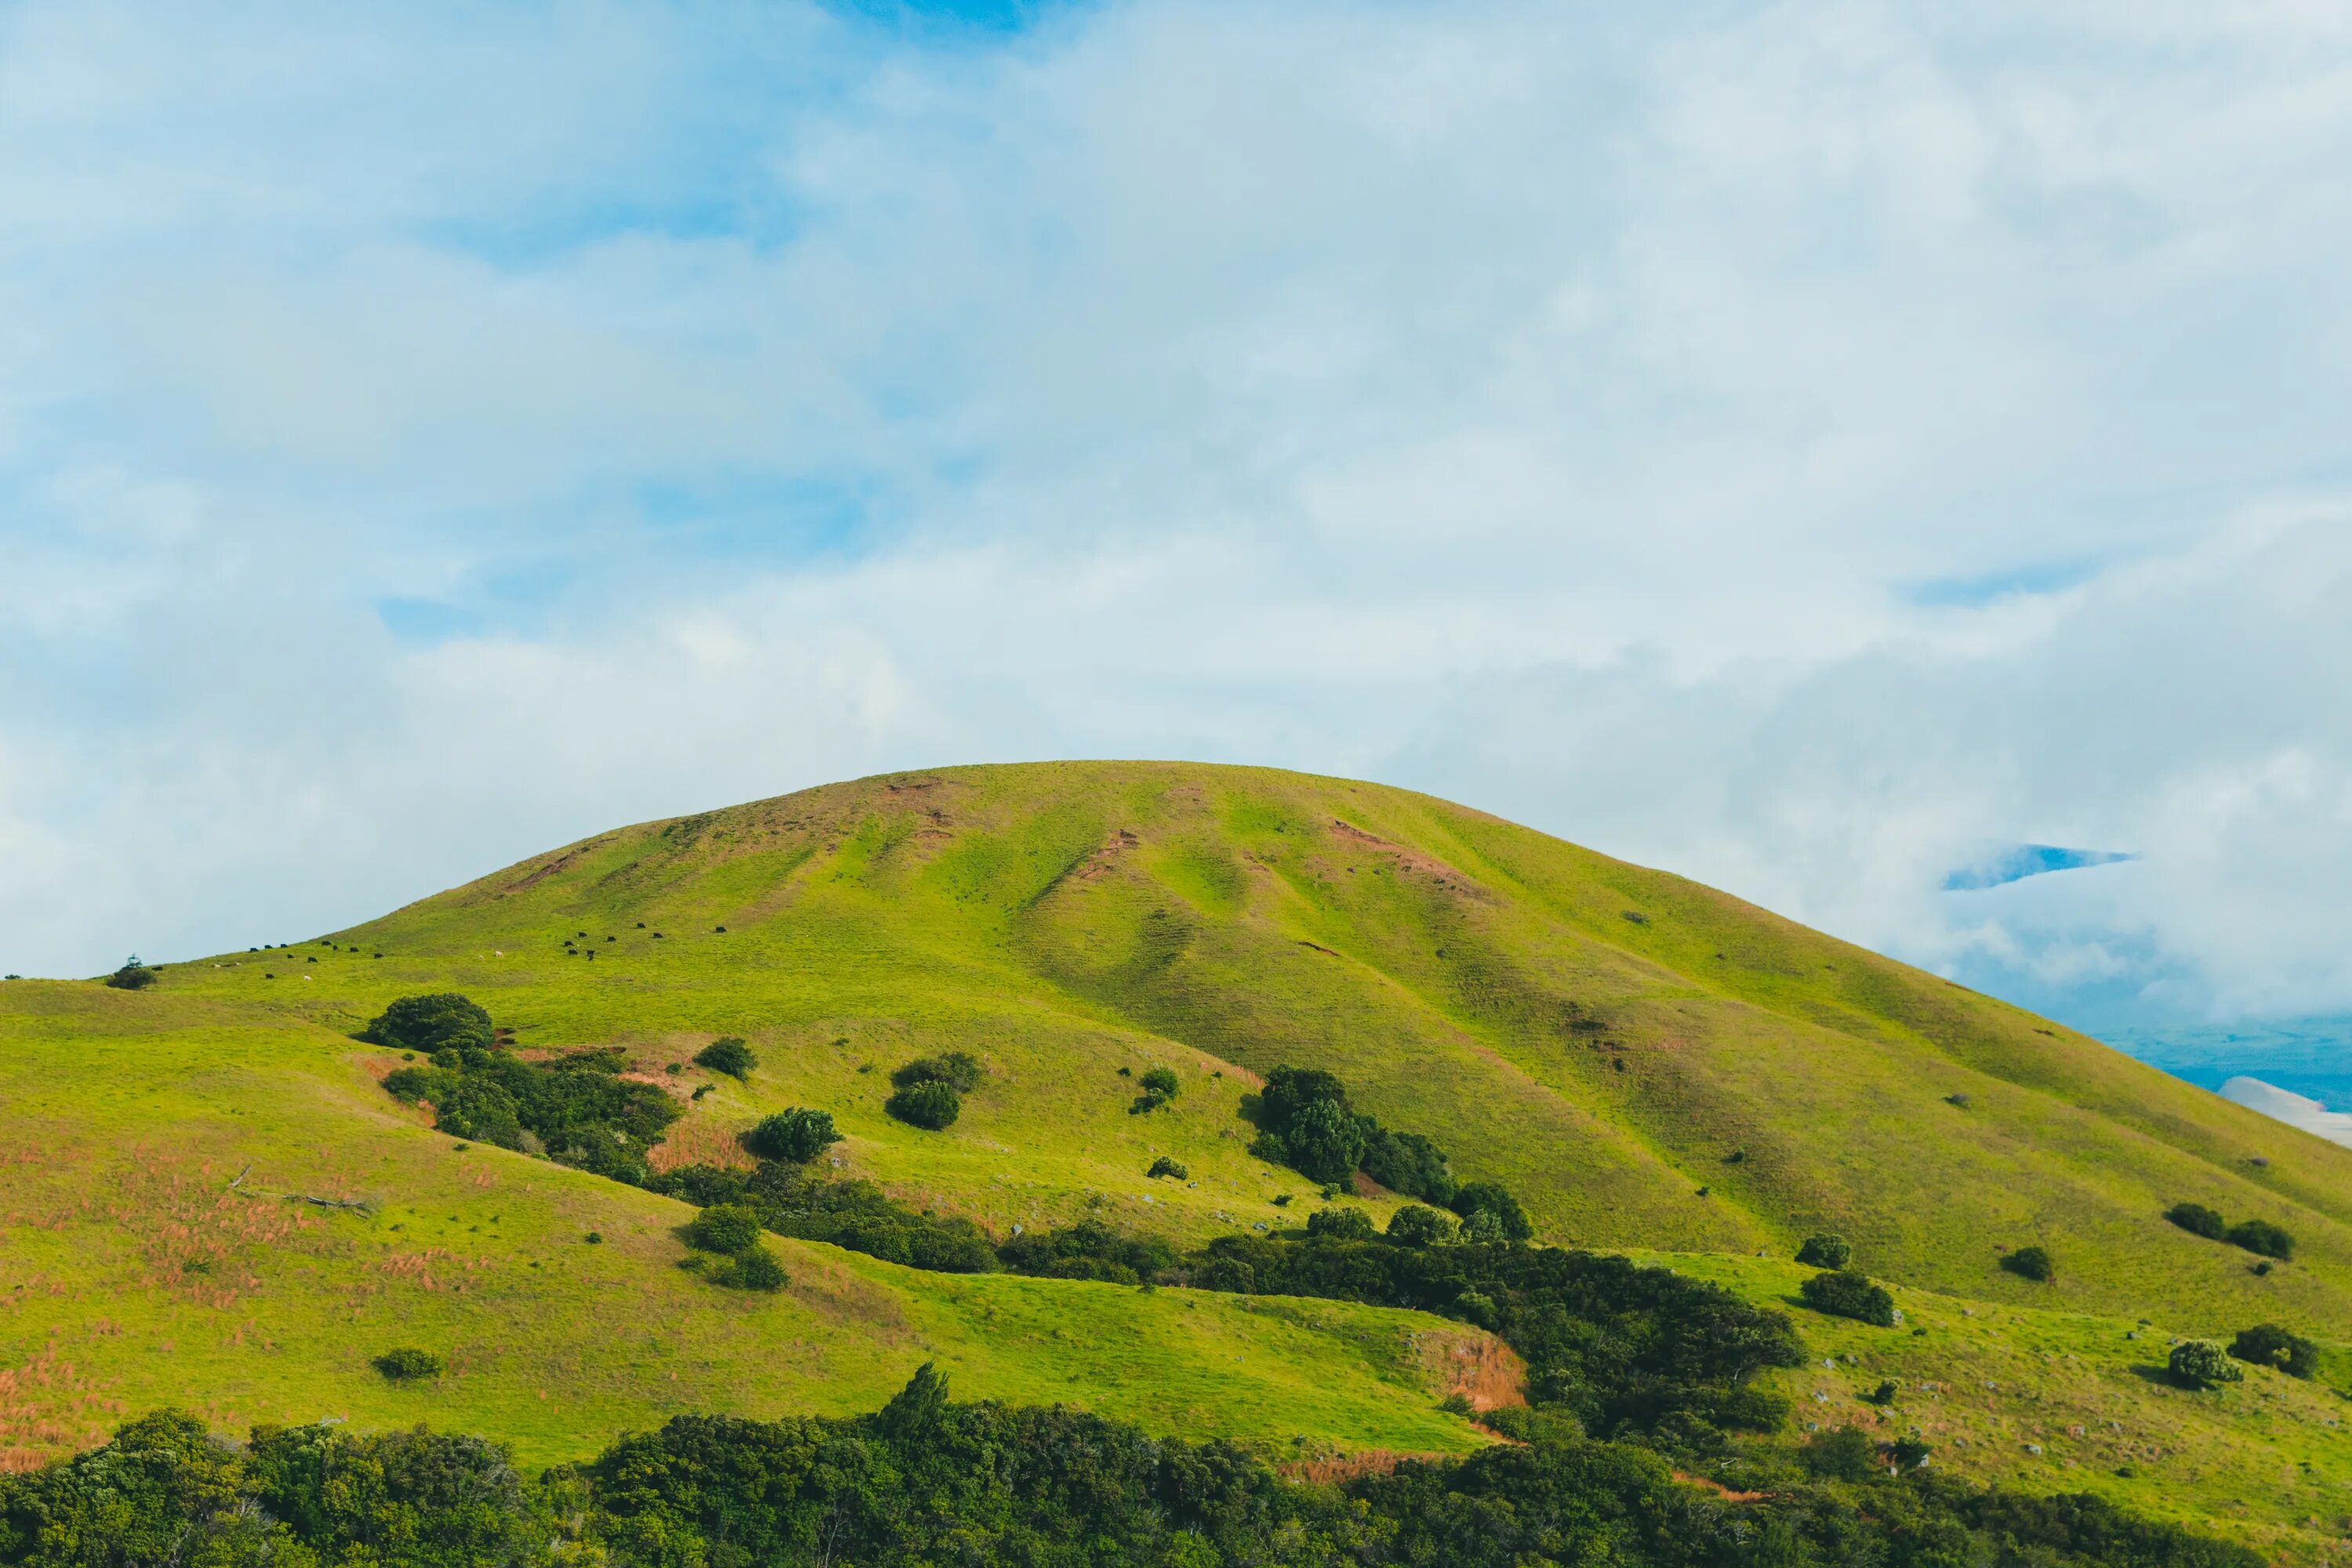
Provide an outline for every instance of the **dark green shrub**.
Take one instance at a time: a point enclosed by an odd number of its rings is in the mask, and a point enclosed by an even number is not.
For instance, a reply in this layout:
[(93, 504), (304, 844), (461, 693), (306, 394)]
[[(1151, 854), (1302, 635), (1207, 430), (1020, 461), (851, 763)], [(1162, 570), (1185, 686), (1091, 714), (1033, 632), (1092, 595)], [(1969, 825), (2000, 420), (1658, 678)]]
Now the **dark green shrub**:
[(1877, 1447), (1874, 1439), (1858, 1428), (1849, 1426), (1813, 1436), (1799, 1448), (1799, 1458), (1806, 1469), (1817, 1476), (1851, 1482), (1867, 1481), (1878, 1469)]
[(1336, 1240), (1370, 1240), (1377, 1234), (1371, 1217), (1366, 1211), (1352, 1206), (1321, 1209), (1309, 1216), (1305, 1229), (1310, 1237)]
[(2235, 1360), (2268, 1366), (2300, 1379), (2310, 1380), (2318, 1373), (2318, 1352), (2315, 1344), (2276, 1325), (2263, 1324), (2238, 1331), (2227, 1352)]
[(806, 1165), (841, 1139), (827, 1110), (791, 1108), (763, 1119), (741, 1135), (742, 1146), (758, 1157)]
[(660, 1088), (625, 1079), (626, 1055), (616, 1049), (584, 1049), (544, 1062), (527, 1062), (505, 1050), (446, 1046), (433, 1055), (431, 1066), (404, 1067), (385, 1076), (384, 1089), (405, 1101), (427, 1100), (435, 1107), (436, 1129), (454, 1137), (487, 1142), (641, 1185), (650, 1175), (644, 1156), (682, 1112), (676, 1101)]
[(489, 1049), (495, 1036), (488, 1012), (458, 993), (409, 995), (394, 1001), (357, 1037), (365, 1042), (397, 1049), (411, 1049), (428, 1055), (448, 1048)]
[(1279, 1134), (1289, 1165), (1318, 1183), (1343, 1183), (1353, 1177), (1369, 1142), (1363, 1124), (1337, 1101), (1316, 1099), (1305, 1104)]
[(1257, 1098), (1256, 1117), (1260, 1127), (1282, 1134), (1309, 1104), (1327, 1103), (1345, 1111), (1349, 1109), (1346, 1089), (1339, 1079), (1328, 1072), (1281, 1066), (1270, 1072)]
[(1147, 1172), (1148, 1178), (1154, 1179), (1167, 1177), (1180, 1181), (1188, 1180), (1190, 1172), (1184, 1164), (1162, 1154), (1156, 1158)]
[(417, 1347), (400, 1347), (386, 1352), (373, 1358), (373, 1364), (386, 1379), (396, 1382), (414, 1381), (438, 1377), (444, 1369), (443, 1360), (434, 1353)]
[(1932, 1453), (1932, 1446), (1918, 1438), (1906, 1436), (1895, 1439), (1891, 1446), (1891, 1456), (1896, 1469), (1904, 1471), (1913, 1470), (1927, 1463)]
[(1162, 1102), (1173, 1100), (1181, 1092), (1181, 1081), (1173, 1070), (1163, 1066), (1150, 1068), (1142, 1074), (1138, 1081), (1141, 1089), (1149, 1095)]
[(2287, 1260), (2292, 1258), (2294, 1242), (2290, 1234), (2277, 1225), (2260, 1219), (2249, 1219), (2231, 1226), (2225, 1235), (2229, 1242), (2247, 1251), (2275, 1259)]
[(1847, 1318), (1883, 1327), (1891, 1327), (1895, 1320), (1892, 1295), (1858, 1270), (1839, 1269), (1815, 1274), (1803, 1280), (1799, 1292), (1807, 1306), (1824, 1314)]
[(1463, 1245), (1482, 1247), (1508, 1245), (1510, 1239), (1500, 1216), (1491, 1209), (1473, 1210), (1460, 1224), (1455, 1239)]
[(744, 1079), (757, 1066), (757, 1058), (741, 1037), (727, 1037), (715, 1040), (693, 1057), (694, 1063), (709, 1070)]
[(1124, 1284), (1151, 1283), (1177, 1263), (1177, 1254), (1169, 1243), (1154, 1237), (1124, 1237), (1097, 1220), (1087, 1219), (1066, 1228), (1016, 1236), (997, 1249), (999, 1259), (1013, 1272), (1047, 1278), (1101, 1280)]
[(2005, 1270), (2034, 1282), (2048, 1282), (2054, 1277), (2054, 1262), (2047, 1249), (2038, 1245), (2031, 1245), (2008, 1253), (2001, 1258), (2000, 1266)]
[(160, 976), (155, 969), (142, 963), (136, 954), (128, 957), (123, 964), (106, 977), (104, 984), (110, 987), (131, 990), (144, 989), (155, 984)]
[(1393, 1192), (1440, 1205), (1451, 1205), (1459, 1187), (1448, 1166), (1446, 1156), (1432, 1141), (1418, 1134), (1379, 1129), (1370, 1136), (1360, 1168), (1373, 1181)]
[(960, 1117), (960, 1095), (949, 1082), (929, 1079), (898, 1089), (884, 1102), (886, 1113), (912, 1126), (931, 1131), (943, 1131)]
[(2168, 1359), (2168, 1372), (2176, 1383), (2193, 1389), (2209, 1389), (2223, 1384), (2242, 1381), (2242, 1374), (2219, 1345), (2210, 1342), (2191, 1340), (2173, 1347)]
[(2194, 1235), (2209, 1239), (2220, 1240), (2225, 1238), (2228, 1227), (2224, 1216), (2214, 1209), (2191, 1202), (2181, 1202), (2166, 1210), (2164, 1217), (2177, 1226)]
[(715, 1283), (730, 1288), (765, 1292), (780, 1290), (789, 1283), (789, 1277), (777, 1257), (765, 1247), (755, 1245), (730, 1257), (720, 1265), (709, 1270), (706, 1276)]
[(1514, 1195), (1496, 1183), (1476, 1182), (1460, 1186), (1451, 1206), (1466, 1223), (1480, 1215), (1491, 1215), (1500, 1227), (1503, 1238), (1516, 1243), (1529, 1240), (1534, 1234), (1532, 1225)]
[(1418, 1247), (1441, 1246), (1454, 1239), (1456, 1227), (1451, 1217), (1433, 1208), (1419, 1205), (1401, 1207), (1391, 1218), (1386, 1232), (1388, 1239), (1399, 1245)]
[(1843, 1237), (1835, 1233), (1818, 1233), (1808, 1237), (1801, 1246), (1795, 1258), (1801, 1264), (1825, 1269), (1843, 1269), (1852, 1258), (1852, 1247)]
[(958, 1095), (973, 1092), (982, 1080), (981, 1065), (969, 1054), (958, 1051), (918, 1058), (895, 1070), (890, 1077), (895, 1087), (904, 1090), (926, 1083), (946, 1084)]
[(684, 1236), (690, 1245), (702, 1250), (725, 1255), (742, 1254), (758, 1244), (763, 1230), (761, 1213), (749, 1205), (730, 1204), (706, 1208), (684, 1227)]

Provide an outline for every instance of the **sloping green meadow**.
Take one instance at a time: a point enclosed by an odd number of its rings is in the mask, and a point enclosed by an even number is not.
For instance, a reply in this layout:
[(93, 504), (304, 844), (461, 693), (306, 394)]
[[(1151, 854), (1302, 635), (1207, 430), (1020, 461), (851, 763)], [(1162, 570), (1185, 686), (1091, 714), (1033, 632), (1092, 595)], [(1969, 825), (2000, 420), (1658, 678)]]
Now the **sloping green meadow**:
[[(1094, 763), (950, 770), (868, 780), (596, 837), (325, 939), (168, 965), (151, 992), (29, 981), (0, 986), (0, 1274), (5, 1442), (22, 1458), (89, 1442), (121, 1410), (177, 1397), (222, 1424), (335, 1415), (489, 1432), (533, 1461), (576, 1455), (675, 1411), (870, 1408), (924, 1358), (951, 1365), (961, 1394), (1070, 1401), (1166, 1430), (1239, 1435), (1275, 1451), (1457, 1450), (1484, 1439), (1435, 1405), (1480, 1336), (1412, 1313), (1020, 1279), (924, 1275), (823, 1247), (780, 1244), (794, 1283), (774, 1300), (726, 1293), (677, 1268), (683, 1205), (547, 1163), (444, 1138), (375, 1086), (397, 1059), (348, 1037), (396, 995), (462, 990), (530, 1049), (617, 1045), (686, 1106), (663, 1160), (740, 1160), (735, 1135), (777, 1108), (824, 1107), (845, 1135), (825, 1168), (1005, 1235), (1090, 1215), (1183, 1241), (1293, 1223), (1320, 1201), (1304, 1178), (1251, 1157), (1241, 1097), (1277, 1064), (1328, 1068), (1383, 1124), (1435, 1138), (1462, 1176), (1507, 1184), (1550, 1242), (1657, 1251), (1768, 1300), (1794, 1289), (1785, 1259), (1811, 1231), (1840, 1230), (1931, 1332), (1890, 1334), (1798, 1313), (1822, 1352), (1910, 1384), (2011, 1382), (2046, 1342), (2098, 1371), (2042, 1373), (2051, 1411), (2139, 1422), (2169, 1458), (2121, 1459), (2129, 1445), (2048, 1436), (2053, 1415), (1939, 1396), (1898, 1405), (1904, 1422), (1948, 1434), (1936, 1463), (2216, 1519), (2307, 1555), (2345, 1506), (2332, 1394), (2270, 1376), (2200, 1405), (2149, 1381), (2137, 1319), (2200, 1337), (2274, 1321), (2333, 1345), (2352, 1337), (2352, 1157), (2023, 1013), (1701, 889), (1426, 796), (1272, 771)], [(917, 1131), (883, 1114), (893, 1067), (950, 1048), (978, 1057), (985, 1078), (945, 1132)], [(2284, 1226), (2296, 1254), (2272, 1268), (2162, 1220), (2181, 1199)], [(445, 1350), (456, 1371), (430, 1391), (391, 1386), (366, 1362), (395, 1342)], [(745, 1037), (760, 1061), (742, 1083), (690, 1065), (704, 1044)], [(1801, 1420), (1880, 1418), (1843, 1392), (1819, 1403), (1798, 1373)], [(2059, 1260), (2046, 1285), (2002, 1271), (2002, 1251), (2035, 1243)], [(1137, 1077), (1161, 1066), (1182, 1084), (1171, 1106), (1136, 1113)], [(1187, 1166), (1183, 1181), (1146, 1176), (1161, 1154)]]

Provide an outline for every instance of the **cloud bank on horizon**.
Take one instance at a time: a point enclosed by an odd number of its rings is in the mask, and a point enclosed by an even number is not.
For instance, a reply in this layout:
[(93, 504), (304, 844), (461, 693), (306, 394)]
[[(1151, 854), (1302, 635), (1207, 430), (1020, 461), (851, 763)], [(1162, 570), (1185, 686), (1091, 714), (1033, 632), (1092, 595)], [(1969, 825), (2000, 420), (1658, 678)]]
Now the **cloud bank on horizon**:
[[(809, 6), (241, 8), (226, 14), (35, 0), (0, 16), (0, 969), (61, 973), (315, 933), (597, 828), (896, 766), (1052, 756), (1175, 755), (1360, 774), (1442, 793), (1728, 889), (1811, 923), (2084, 1023), (2352, 1010), (2352, 20), (2298, 5), (1748, 5), (1661, 16), (1548, 4), (1129, 3), (956, 16)], [(1986, 843), (2127, 847), (2138, 859), (1953, 893)]]

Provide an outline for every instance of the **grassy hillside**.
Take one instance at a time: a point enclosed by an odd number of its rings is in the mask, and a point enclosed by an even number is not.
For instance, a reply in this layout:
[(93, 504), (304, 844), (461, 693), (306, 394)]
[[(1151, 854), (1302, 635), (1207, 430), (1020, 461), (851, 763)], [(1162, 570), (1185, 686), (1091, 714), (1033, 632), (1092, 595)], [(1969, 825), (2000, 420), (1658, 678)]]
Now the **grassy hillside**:
[[(496, 1149), (458, 1150), (375, 1085), (396, 1060), (348, 1037), (394, 996), (460, 989), (530, 1048), (614, 1044), (688, 1105), (662, 1158), (730, 1161), (740, 1129), (787, 1104), (827, 1108), (845, 1135), (828, 1167), (1003, 1235), (1090, 1214), (1186, 1241), (1296, 1220), (1318, 1201), (1305, 1179), (1250, 1157), (1241, 1097), (1276, 1064), (1328, 1067), (1387, 1125), (1434, 1137), (1462, 1175), (1508, 1184), (1550, 1241), (1657, 1251), (1765, 1301), (1788, 1295), (1799, 1238), (1840, 1229), (1929, 1333), (1913, 1336), (1798, 1315), (1823, 1354), (1862, 1355), (1850, 1374), (1790, 1380), (1805, 1420), (1880, 1418), (1848, 1386), (1901, 1380), (1900, 1420), (1939, 1434), (1937, 1464), (2230, 1521), (2302, 1556), (2326, 1539), (2299, 1523), (2352, 1479), (2329, 1393), (2270, 1376), (2202, 1403), (2148, 1380), (2165, 1338), (2278, 1321), (2334, 1344), (2352, 1338), (2352, 1157), (2030, 1016), (1712, 892), (1443, 802), (1377, 786), (1256, 770), (1105, 763), (950, 770), (863, 781), (597, 837), (307, 944), (171, 964), (148, 993), (51, 982), (0, 985), (0, 1157), (14, 1162), (0, 1215), (0, 1442), (20, 1460), (90, 1440), (118, 1412), (180, 1394), (222, 1423), (336, 1415), (493, 1432), (533, 1461), (575, 1455), (675, 1410), (866, 1407), (935, 1355), (969, 1394), (1071, 1400), (1164, 1429), (1227, 1433), (1301, 1456), (1332, 1448), (1460, 1449), (1482, 1439), (1434, 1405), (1454, 1381), (1494, 1374), (1498, 1348), (1458, 1324), (1372, 1309), (898, 1269), (824, 1247), (781, 1246), (795, 1283), (772, 1300), (724, 1293), (677, 1269), (681, 1205)], [(882, 1114), (894, 1066), (946, 1048), (978, 1056), (987, 1077), (947, 1132), (919, 1132)], [(2297, 1255), (2269, 1272), (2160, 1218), (2180, 1199), (2285, 1226)], [(386, 1385), (366, 1358), (403, 1341), (453, 1351), (458, 1373), (430, 1392)], [(761, 1064), (740, 1084), (689, 1065), (719, 1035), (748, 1037)], [(2059, 1260), (2048, 1285), (2002, 1272), (2000, 1248), (2034, 1242)], [(1162, 1065), (1184, 1086), (1171, 1107), (1134, 1115), (1135, 1077)], [(285, 1193), (371, 1201), (373, 1213), (285, 1202)], [(1158, 1154), (1184, 1162), (1189, 1181), (1146, 1178)]]

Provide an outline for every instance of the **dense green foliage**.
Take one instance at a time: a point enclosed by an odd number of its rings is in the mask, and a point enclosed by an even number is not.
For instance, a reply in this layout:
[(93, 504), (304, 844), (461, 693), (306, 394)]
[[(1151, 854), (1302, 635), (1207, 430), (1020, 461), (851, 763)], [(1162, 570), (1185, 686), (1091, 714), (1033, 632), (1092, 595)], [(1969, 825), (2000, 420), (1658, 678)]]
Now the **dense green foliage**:
[(1147, 1171), (1147, 1177), (1151, 1180), (1165, 1177), (1177, 1181), (1184, 1181), (1190, 1178), (1190, 1169), (1181, 1163), (1165, 1155), (1156, 1157)]
[(1260, 1130), (1251, 1152), (1328, 1184), (1346, 1183), (1360, 1168), (1370, 1179), (1399, 1194), (1443, 1205), (1454, 1204), (1457, 1185), (1443, 1152), (1426, 1137), (1383, 1128), (1376, 1119), (1353, 1109), (1342, 1080), (1326, 1071), (1282, 1066), (1268, 1073), (1265, 1087), (1249, 1110)]
[(643, 1184), (648, 1173), (645, 1155), (682, 1112), (675, 1100), (659, 1088), (623, 1078), (627, 1059), (618, 1049), (576, 1051), (544, 1062), (529, 1062), (505, 1049), (445, 1047), (434, 1055), (430, 1065), (399, 1068), (383, 1079), (384, 1089), (404, 1100), (430, 1102), (439, 1131), (535, 1154), (625, 1182)]
[(1827, 1270), (1803, 1279), (1799, 1291), (1807, 1307), (1825, 1314), (1851, 1319), (1881, 1327), (1891, 1327), (1896, 1320), (1892, 1294), (1858, 1270), (1842, 1268)]
[(356, 1037), (363, 1041), (394, 1049), (412, 1050), (426, 1056), (448, 1048), (488, 1049), (495, 1041), (489, 1013), (460, 994), (444, 993), (401, 997), (393, 1002)]
[[(1465, 1239), (1496, 1239), (1515, 1242), (1529, 1240), (1534, 1233), (1532, 1223), (1514, 1195), (1496, 1183), (1478, 1182), (1463, 1184), (1453, 1196), (1451, 1206), (1463, 1220)], [(1493, 1234), (1481, 1236), (1482, 1228)]]
[(2217, 1240), (2224, 1239), (2228, 1230), (2227, 1221), (2221, 1213), (2206, 1205), (2191, 1202), (2183, 1202), (2174, 1205), (2166, 1211), (2164, 1217), (2178, 1227), (2204, 1238)]
[(2167, 1370), (2174, 1380), (2187, 1387), (2201, 1389), (2242, 1380), (2242, 1373), (2231, 1362), (2220, 1345), (2208, 1341), (2189, 1340), (2174, 1346), (2169, 1352)]
[(1305, 1228), (1309, 1237), (1337, 1240), (1370, 1240), (1378, 1234), (1370, 1215), (1362, 1209), (1351, 1206), (1325, 1208), (1311, 1215)]
[(935, 1056), (918, 1058), (895, 1070), (891, 1076), (893, 1086), (902, 1090), (928, 1083), (943, 1083), (959, 1095), (972, 1093), (982, 1080), (982, 1070), (977, 1059), (965, 1052), (952, 1051)]
[(495, 1445), (420, 1430), (373, 1436), (332, 1426), (257, 1427), (242, 1451), (211, 1437), (197, 1418), (166, 1411), (127, 1423), (106, 1447), (28, 1474), (0, 1477), (0, 1563), (14, 1568), (94, 1568), (168, 1563), (187, 1568), (746, 1568), (822, 1563), (878, 1568), (972, 1564), (1300, 1568), (1763, 1568), (1831, 1563), (1950, 1568), (2013, 1563), (2039, 1568), (2257, 1568), (2248, 1551), (2131, 1519), (2092, 1497), (2018, 1498), (1878, 1460), (1866, 1437), (1836, 1434), (1808, 1447), (1806, 1465), (1738, 1478), (1760, 1483), (1748, 1501), (1680, 1484), (1659, 1456), (1549, 1428), (1455, 1462), (1408, 1462), (1332, 1488), (1289, 1482), (1242, 1448), (1160, 1437), (1072, 1408), (950, 1404), (945, 1380), (927, 1365), (879, 1412), (846, 1419), (677, 1416), (656, 1432), (622, 1437), (595, 1460), (525, 1482)]
[(1182, 1084), (1173, 1070), (1164, 1067), (1156, 1067), (1145, 1071), (1138, 1080), (1142, 1091), (1130, 1105), (1130, 1113), (1147, 1113), (1172, 1101), (1181, 1092)]
[(687, 1166), (653, 1178), (646, 1184), (651, 1189), (704, 1207), (734, 1205), (756, 1215), (761, 1227), (779, 1235), (828, 1243), (896, 1263), (941, 1272), (987, 1272), (998, 1266), (987, 1237), (967, 1219), (917, 1213), (864, 1180), (825, 1181), (789, 1163), (765, 1159), (751, 1173), (702, 1165)]
[(2229, 1242), (2243, 1249), (2264, 1257), (2284, 1260), (2291, 1258), (2294, 1251), (2293, 1237), (2281, 1226), (2262, 1219), (2250, 1219), (2231, 1226), (2226, 1235)]
[(841, 1141), (830, 1113), (824, 1110), (794, 1107), (766, 1117), (741, 1135), (742, 1144), (752, 1155), (804, 1165), (822, 1154), (825, 1149)]
[(2261, 1324), (2237, 1332), (2227, 1352), (2237, 1360), (2274, 1368), (2296, 1378), (2308, 1380), (2316, 1376), (2319, 1364), (2318, 1348), (2312, 1342), (2274, 1324)]
[(156, 969), (144, 963), (133, 953), (121, 965), (105, 978), (104, 984), (116, 989), (141, 990), (153, 985), (161, 976)]
[(885, 1102), (885, 1112), (901, 1121), (930, 1131), (943, 1131), (958, 1119), (961, 1110), (961, 1098), (950, 1084), (937, 1080), (923, 1080), (898, 1089)]
[(1104, 1280), (1129, 1284), (1155, 1280), (1176, 1266), (1175, 1248), (1159, 1238), (1125, 1237), (1091, 1218), (1063, 1229), (1014, 1236), (996, 1250), (1004, 1267), (1013, 1272), (1043, 1277)]
[(1420, 1247), (1443, 1245), (1454, 1238), (1456, 1227), (1454, 1221), (1443, 1213), (1422, 1205), (1407, 1205), (1398, 1209), (1391, 1217), (1385, 1232), (1386, 1237), (1396, 1245)]
[(438, 1376), (444, 1369), (442, 1357), (421, 1348), (410, 1346), (394, 1348), (373, 1358), (373, 1364), (384, 1376), (394, 1381), (424, 1380)]
[(2000, 1267), (2010, 1272), (2032, 1281), (2046, 1283), (2054, 1277), (2054, 1262), (2047, 1249), (2038, 1245), (2030, 1245), (2003, 1255)]
[(756, 1058), (743, 1039), (737, 1037), (725, 1037), (715, 1040), (694, 1056), (694, 1063), (709, 1070), (744, 1080), (758, 1065)]
[(744, 1204), (720, 1204), (705, 1208), (682, 1229), (685, 1237), (690, 1245), (706, 1251), (726, 1255), (739, 1254), (758, 1244), (764, 1230), (761, 1214), (755, 1208)]
[(1820, 1233), (1809, 1237), (1801, 1246), (1794, 1258), (1798, 1263), (1816, 1268), (1833, 1270), (1844, 1268), (1852, 1256), (1852, 1247), (1843, 1237), (1833, 1233)]

